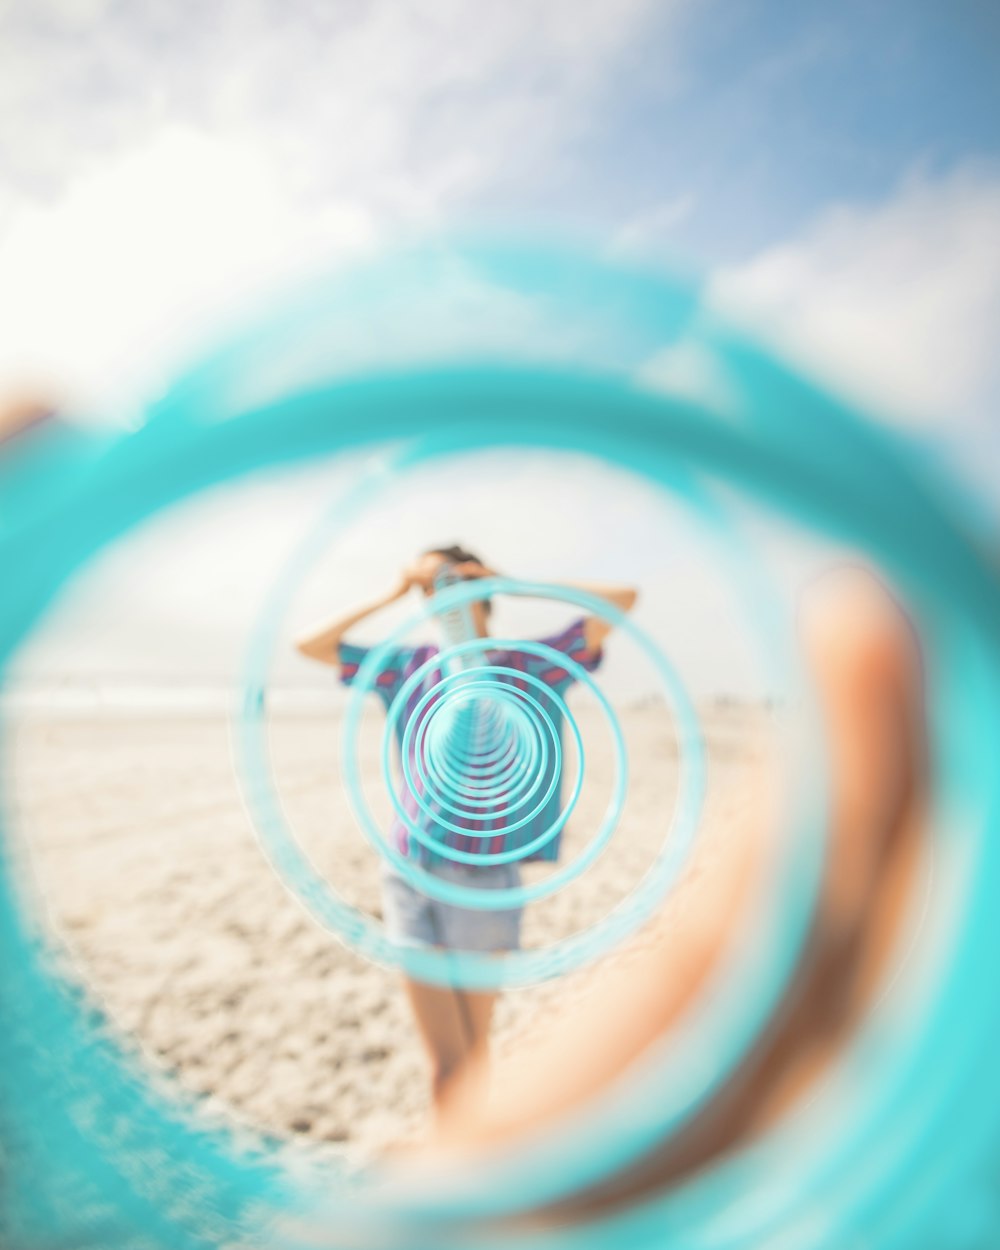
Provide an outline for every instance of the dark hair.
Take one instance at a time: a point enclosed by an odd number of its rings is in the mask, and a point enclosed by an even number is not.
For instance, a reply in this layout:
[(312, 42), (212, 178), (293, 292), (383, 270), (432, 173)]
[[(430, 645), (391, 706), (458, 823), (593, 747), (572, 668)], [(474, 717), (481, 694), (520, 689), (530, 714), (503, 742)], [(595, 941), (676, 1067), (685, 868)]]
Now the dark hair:
[(443, 557), (450, 562), (456, 564), (471, 562), (482, 564), (483, 562), (476, 555), (459, 545), (455, 544), (447, 547), (431, 548), (424, 552), (425, 555), (437, 554)]
[[(455, 564), (472, 563), (483, 564), (482, 560), (472, 552), (457, 544), (448, 546), (428, 549), (422, 554), (429, 555), (440, 555), (450, 563)], [(485, 613), (489, 615), (492, 610), (492, 601), (488, 598), (484, 598), (482, 602)]]

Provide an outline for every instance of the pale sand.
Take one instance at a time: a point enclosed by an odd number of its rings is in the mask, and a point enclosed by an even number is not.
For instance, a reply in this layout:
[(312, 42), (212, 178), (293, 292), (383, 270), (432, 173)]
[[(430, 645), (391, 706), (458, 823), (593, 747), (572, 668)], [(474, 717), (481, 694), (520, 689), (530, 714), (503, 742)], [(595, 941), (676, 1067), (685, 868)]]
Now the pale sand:
[[(262, 855), (236, 787), (229, 727), (224, 721), (151, 719), (30, 721), (18, 726), (11, 760), (14, 825), (26, 846), (51, 929), (68, 949), (77, 974), (117, 1028), (213, 1111), (275, 1134), (343, 1144), (361, 1157), (421, 1128), (427, 1112), (427, 1086), (422, 1053), (395, 973), (367, 963), (316, 924), (290, 896)], [(576, 883), (527, 911), (524, 943), (541, 946), (588, 923), (626, 893), (658, 850), (677, 783), (677, 750), (662, 709), (650, 708), (623, 713), (632, 766), (628, 804), (611, 849)], [(334, 719), (280, 717), (272, 726), (272, 751), (286, 809), (319, 867), (358, 905), (378, 915), (376, 857), (356, 829), (339, 776), (339, 723)], [(731, 707), (706, 715), (711, 781), (702, 821), (708, 838), (680, 896), (738, 828), (762, 713)], [(586, 992), (587, 971), (551, 983), (503, 994), (496, 1013), (496, 1048), (523, 1045), (540, 1013), (557, 1010), (562, 996)], [(591, 836), (607, 795), (609, 760), (598, 752), (588, 764), (588, 784), (565, 840), (565, 859)], [(377, 777), (374, 732), (363, 741), (363, 775)]]

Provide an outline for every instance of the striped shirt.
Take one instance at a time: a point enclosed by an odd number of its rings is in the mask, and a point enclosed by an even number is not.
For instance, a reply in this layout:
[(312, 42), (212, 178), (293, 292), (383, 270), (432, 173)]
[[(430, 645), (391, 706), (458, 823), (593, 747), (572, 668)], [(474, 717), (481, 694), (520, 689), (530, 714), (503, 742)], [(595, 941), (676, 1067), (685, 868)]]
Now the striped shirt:
[[(463, 852), (494, 853), (530, 843), (552, 825), (562, 810), (561, 777), (543, 807), (529, 822), (511, 833), (493, 838), (466, 836), (443, 827), (422, 811), (414, 795), (404, 785), (399, 796), (403, 808), (414, 823), (444, 845)], [(388, 712), (409, 677), (440, 652), (436, 645), (394, 648), (386, 652), (372, 686)], [(567, 669), (553, 664), (550, 658), (515, 649), (487, 651), (483, 661), (535, 678), (562, 698), (576, 678)], [(587, 672), (595, 671), (604, 656), (600, 649), (589, 650), (584, 633), (584, 618), (577, 619), (561, 632), (538, 641), (566, 655)], [(420, 682), (407, 692), (406, 705), (397, 719), (397, 748), (401, 750), (404, 731), (421, 699), (442, 679), (441, 669), (431, 666)], [(391, 842), (405, 855), (429, 865), (443, 857), (420, 844), (397, 815), (390, 833)], [(539, 700), (552, 722), (562, 744), (562, 719), (558, 704), (530, 681), (504, 675), (497, 678)], [(350, 687), (370, 649), (341, 641), (339, 649), (342, 682)], [(524, 859), (553, 861), (558, 858), (561, 838), (559, 833)], [(451, 818), (453, 824), (470, 829), (487, 829), (485, 822)], [(539, 792), (544, 793), (556, 768), (551, 758)]]

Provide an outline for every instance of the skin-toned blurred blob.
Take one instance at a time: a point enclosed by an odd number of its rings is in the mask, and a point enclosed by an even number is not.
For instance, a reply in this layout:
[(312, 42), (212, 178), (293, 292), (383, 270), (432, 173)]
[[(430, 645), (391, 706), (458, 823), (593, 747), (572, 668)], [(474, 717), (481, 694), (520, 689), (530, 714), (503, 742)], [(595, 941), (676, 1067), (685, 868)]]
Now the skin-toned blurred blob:
[(25, 391), (0, 395), (0, 442), (14, 438), (22, 432), (55, 416), (58, 407), (40, 394)]
[[(785, 1000), (753, 1052), (748, 1054), (730, 1081), (686, 1128), (632, 1169), (550, 1215), (573, 1218), (674, 1183), (758, 1135), (799, 1100), (842, 1048), (871, 1002), (892, 953), (918, 863), (926, 775), (925, 724), (920, 653), (909, 620), (882, 583), (862, 567), (831, 571), (812, 585), (803, 597), (800, 619), (802, 644), (818, 693), (828, 740), (832, 785), (828, 851), (818, 909), (799, 965)], [(548, 1023), (539, 1021), (530, 1047), (490, 1074), (468, 1072), (424, 1157), (445, 1161), (456, 1153), (467, 1159), (496, 1146), (508, 1147), (600, 1094), (652, 1044), (669, 1032), (704, 986), (733, 937), (734, 921), (760, 884), (770, 846), (771, 802), (764, 785), (745, 833), (716, 865), (696, 908), (665, 911), (654, 936), (605, 971), (595, 992)]]

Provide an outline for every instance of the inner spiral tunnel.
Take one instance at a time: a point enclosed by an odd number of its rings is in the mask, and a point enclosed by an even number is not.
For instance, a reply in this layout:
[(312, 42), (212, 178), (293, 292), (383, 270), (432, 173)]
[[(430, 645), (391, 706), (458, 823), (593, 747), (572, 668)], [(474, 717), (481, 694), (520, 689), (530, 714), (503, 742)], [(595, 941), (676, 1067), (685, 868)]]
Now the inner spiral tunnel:
[[(421, 697), (403, 731), (401, 740), (403, 795), (393, 789), (391, 776), (386, 772), (396, 812), (422, 847), (458, 863), (481, 864), (510, 862), (532, 854), (558, 834), (570, 816), (578, 794), (583, 760), (578, 760), (578, 778), (568, 802), (542, 830), (534, 832), (532, 826), (558, 789), (563, 767), (559, 729), (545, 703), (555, 704), (562, 717), (570, 717), (566, 704), (536, 677), (500, 666), (486, 664), (445, 676)], [(448, 834), (480, 840), (482, 851), (465, 851), (448, 843)], [(392, 724), (386, 730), (386, 757), (390, 750)], [(524, 830), (534, 834), (529, 841), (523, 837)], [(412, 797), (416, 812), (405, 802)], [(486, 650), (478, 647), (464, 655)]]
[[(425, 695), (403, 733), (404, 780), (422, 813), (437, 827), (486, 841), (508, 843), (512, 835), (529, 824), (543, 809), (555, 790), (562, 767), (561, 750), (556, 725), (539, 700), (504, 683), (523, 679), (512, 670), (492, 666), (484, 670), (484, 677), (471, 682), (466, 674), (444, 679), (432, 694)], [(493, 862), (501, 851), (486, 850), (480, 855), (464, 855), (421, 831), (418, 821), (413, 824), (414, 833), (428, 846), (470, 863)]]

